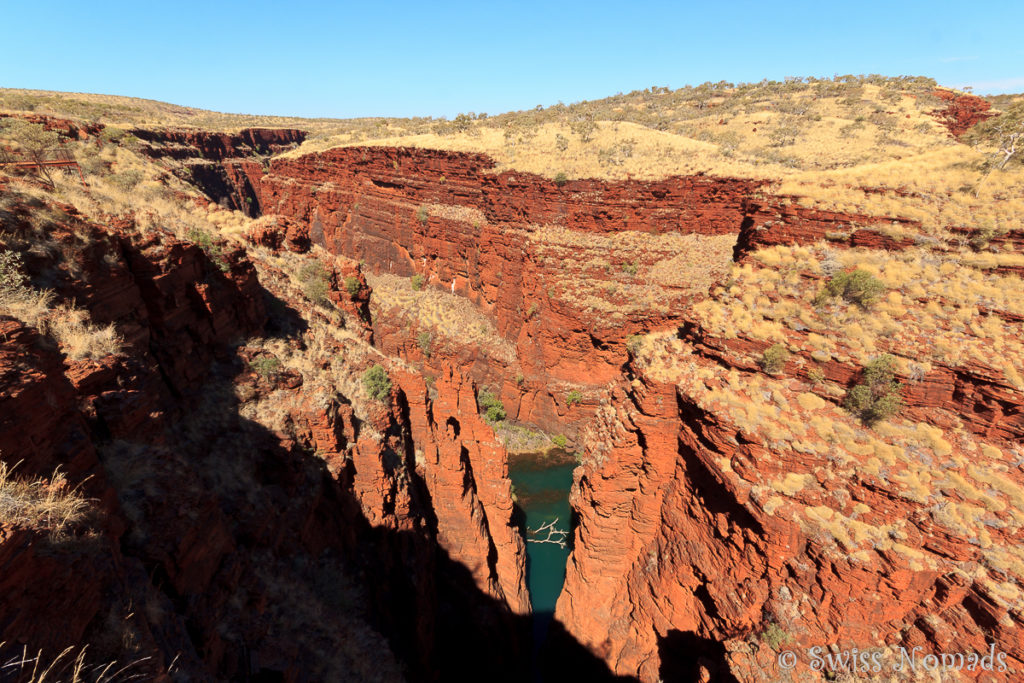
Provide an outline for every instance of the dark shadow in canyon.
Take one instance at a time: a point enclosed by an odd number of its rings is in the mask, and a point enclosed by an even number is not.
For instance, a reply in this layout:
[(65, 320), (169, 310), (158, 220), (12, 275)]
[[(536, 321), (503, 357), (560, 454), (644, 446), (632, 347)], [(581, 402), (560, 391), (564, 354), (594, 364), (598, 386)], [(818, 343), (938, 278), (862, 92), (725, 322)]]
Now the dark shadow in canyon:
[(658, 638), (658, 647), (660, 663), (659, 676), (664, 683), (690, 683), (701, 680), (701, 668), (710, 676), (710, 683), (738, 683), (728, 666), (724, 644), (714, 640), (701, 637), (695, 633), (670, 630), (666, 635)]
[[(469, 569), (450, 558), (437, 542), (431, 501), (419, 477), (407, 472), (415, 519), (408, 531), (371, 525), (352, 488), (353, 463), (349, 459), (335, 476), (313, 451), (310, 435), (299, 425), (293, 425), (290, 445), (261, 424), (243, 416), (234, 383), (248, 368), (234, 347), (220, 347), (208, 359), (190, 358), (194, 364), (206, 364), (204, 381), (153, 397), (156, 418), (146, 429), (126, 433), (99, 415), (90, 421), (91, 439), (117, 495), (127, 531), (113, 540), (124, 558), (121, 601), (145, 607), (143, 644), (197, 680), (267, 681), (328, 680), (323, 658), (339, 658), (353, 671), (346, 680), (363, 680), (353, 662), (375, 669), (378, 653), (373, 633), (384, 636), (409, 681), (457, 681), (614, 680), (604, 663), (559, 628), (538, 662), (530, 657), (533, 616), (513, 614), (504, 603), (479, 590)], [(152, 353), (151, 376), (124, 378), (142, 388), (173, 381), (173, 338), (159, 334), (153, 345), (138, 354)], [(296, 337), (306, 326), (295, 310), (263, 291), (272, 316), (257, 335)], [(400, 446), (386, 450), (384, 468), (409, 468), (412, 450), (408, 426), (394, 422), (385, 437)], [(109, 623), (101, 612), (88, 629), (86, 642), (103, 639)]]

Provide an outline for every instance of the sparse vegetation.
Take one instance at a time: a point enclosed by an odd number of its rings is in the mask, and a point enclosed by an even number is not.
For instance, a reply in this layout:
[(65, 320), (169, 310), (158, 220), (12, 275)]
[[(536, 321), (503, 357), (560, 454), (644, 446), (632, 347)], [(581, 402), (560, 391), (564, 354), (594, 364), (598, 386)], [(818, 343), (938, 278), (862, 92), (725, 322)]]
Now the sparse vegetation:
[(784, 370), (786, 362), (788, 361), (790, 354), (785, 345), (777, 343), (767, 348), (763, 353), (760, 363), (761, 368), (766, 372), (770, 374), (779, 374)]
[(495, 424), (506, 419), (506, 411), (500, 399), (492, 392), (486, 388), (482, 388), (478, 393), (477, 400), (479, 408), (482, 410), (486, 421), (491, 424)]
[(643, 335), (639, 334), (631, 334), (626, 341), (626, 348), (631, 354), (636, 355), (640, 348), (643, 342)]
[(567, 438), (563, 435), (559, 434), (552, 437), (552, 442), (557, 448), (561, 449), (565, 449), (567, 445)]
[(28, 282), (24, 272), (21, 254), (10, 250), (0, 250), (0, 299), (16, 295)]
[(902, 407), (902, 399), (899, 392), (900, 384), (895, 381), (895, 358), (887, 353), (872, 360), (864, 369), (862, 382), (852, 388), (848, 393), (844, 403), (848, 410), (856, 414), (867, 424), (873, 424), (897, 414)]
[(227, 261), (224, 257), (221, 245), (216, 242), (213, 236), (209, 232), (197, 227), (191, 227), (187, 233), (186, 238), (201, 248), (215, 265), (223, 272), (229, 271), (230, 267)]
[(428, 221), (429, 215), (428, 210), (426, 206), (419, 206), (416, 211), (416, 218), (421, 224), (425, 225)]
[(424, 286), (425, 282), (425, 277), (421, 274), (416, 274), (411, 277), (410, 282), (413, 290), (418, 291), (422, 290)]
[(815, 304), (820, 305), (831, 299), (840, 297), (863, 308), (867, 308), (875, 302), (886, 289), (886, 285), (869, 272), (862, 269), (857, 269), (851, 272), (842, 272), (831, 277), (823, 290), (815, 297)]
[(90, 503), (75, 487), (70, 486), (65, 476), (57, 469), (48, 480), (28, 480), (16, 477), (13, 471), (5, 462), (0, 461), (0, 522), (5, 525), (18, 526), (49, 531), (52, 537), (60, 537), (73, 525), (83, 520), (89, 511)]
[(354, 276), (347, 276), (344, 281), (344, 286), (346, 290), (351, 297), (354, 297), (359, 293), (360, 285), (359, 279)]
[(23, 268), (21, 254), (10, 250), (0, 249), (0, 314), (10, 315), (37, 329), (44, 335), (50, 334), (71, 360), (102, 357), (119, 352), (123, 341), (113, 325), (99, 326), (93, 323), (87, 311), (67, 305), (53, 306), (54, 295), (51, 291), (34, 289), (30, 284)]
[[(18, 147), (22, 155), (28, 160), (38, 163), (49, 159), (54, 152), (61, 148), (59, 135), (55, 132), (46, 130), (43, 125), (16, 118), (0, 119), (0, 137), (12, 140)], [(37, 170), (51, 188), (55, 186), (53, 178), (45, 166), (39, 165)]]
[(779, 651), (782, 646), (791, 640), (791, 636), (780, 626), (773, 622), (767, 625), (761, 635), (762, 639), (775, 651)]
[(566, 396), (566, 404), (569, 408), (580, 404), (583, 398), (581, 393), (575, 389), (568, 392)]
[[(16, 683), (126, 683), (130, 681), (142, 681), (150, 677), (139, 671), (139, 667), (147, 661), (149, 657), (140, 658), (126, 664), (116, 661), (99, 664), (89, 664), (86, 659), (87, 647), (83, 646), (75, 653), (75, 647), (68, 647), (51, 659), (45, 658), (42, 649), (32, 654), (24, 646), (13, 650), (18, 653), (4, 661), (0, 659), (0, 673), (5, 681)], [(12, 651), (5, 648), (6, 642), (0, 642), (0, 652)]]
[(127, 169), (112, 174), (108, 177), (107, 181), (122, 192), (130, 192), (135, 189), (144, 178), (143, 173), (137, 169)]
[(425, 358), (431, 358), (433, 335), (428, 331), (421, 331), (417, 337), (417, 343)]
[(250, 366), (256, 373), (265, 378), (269, 378), (277, 375), (281, 369), (281, 363), (279, 359), (273, 356), (261, 356), (250, 362)]
[(564, 185), (568, 182), (568, 177), (564, 172), (560, 172), (555, 175), (554, 180), (555, 184), (560, 187)]
[(376, 364), (366, 370), (362, 378), (363, 385), (368, 394), (372, 399), (379, 400), (383, 400), (389, 396), (391, 389), (391, 382), (385, 369), (380, 364)]
[(302, 285), (304, 295), (310, 302), (322, 306), (330, 306), (329, 291), (329, 276), (324, 264), (317, 259), (304, 264), (299, 271), (298, 277)]

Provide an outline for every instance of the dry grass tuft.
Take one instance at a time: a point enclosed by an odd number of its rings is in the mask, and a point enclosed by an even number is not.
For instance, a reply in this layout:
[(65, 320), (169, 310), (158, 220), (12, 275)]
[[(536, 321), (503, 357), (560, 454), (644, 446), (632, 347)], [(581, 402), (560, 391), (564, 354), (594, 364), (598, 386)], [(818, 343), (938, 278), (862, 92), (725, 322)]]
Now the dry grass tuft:
[(120, 352), (123, 341), (112, 324), (104, 326), (96, 325), (90, 321), (88, 312), (69, 306), (51, 307), (54, 297), (53, 293), (45, 290), (38, 290), (28, 285), (27, 280), (20, 271), (20, 259), (9, 258), (14, 252), (0, 249), (0, 257), (6, 265), (4, 279), (0, 287), (0, 313), (14, 317), (46, 334), (52, 335), (62, 350), (73, 360), (102, 357)]
[[(150, 658), (142, 658), (125, 665), (114, 662), (98, 665), (87, 664), (86, 659), (87, 647), (82, 647), (75, 653), (76, 647), (68, 647), (47, 663), (41, 650), (34, 655), (30, 655), (26, 646), (22, 646), (20, 654), (11, 657), (0, 663), (0, 680), (16, 683), (122, 683), (147, 679), (146, 675), (131, 670), (143, 664)], [(5, 643), (0, 642), (0, 652), (4, 649)]]
[(86, 517), (91, 507), (90, 501), (79, 494), (77, 487), (71, 487), (63, 474), (57, 469), (49, 480), (28, 481), (14, 476), (13, 468), (0, 461), (0, 524), (46, 530), (55, 536), (61, 536), (73, 525)]

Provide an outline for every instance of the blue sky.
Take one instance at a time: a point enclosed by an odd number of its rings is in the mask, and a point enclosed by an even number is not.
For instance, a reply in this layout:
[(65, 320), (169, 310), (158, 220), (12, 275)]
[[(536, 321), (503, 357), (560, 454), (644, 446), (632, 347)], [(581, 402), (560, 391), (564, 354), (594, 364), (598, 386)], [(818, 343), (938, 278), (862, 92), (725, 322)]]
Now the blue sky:
[(310, 116), (450, 116), (466, 111), (494, 113), (601, 97), (656, 85), (675, 88), (707, 81), (755, 81), (792, 76), (850, 74), (925, 75), (951, 86), (973, 85), (976, 92), (1024, 92), (1024, 0), (985, 2), (865, 2), (761, 0), (757, 2), (558, 2), (443, 2), (437, 1), (374, 3), (282, 2), (55, 2), (44, 0), (0, 0), (4, 45), (0, 52), (0, 86), (131, 95), (226, 112)]

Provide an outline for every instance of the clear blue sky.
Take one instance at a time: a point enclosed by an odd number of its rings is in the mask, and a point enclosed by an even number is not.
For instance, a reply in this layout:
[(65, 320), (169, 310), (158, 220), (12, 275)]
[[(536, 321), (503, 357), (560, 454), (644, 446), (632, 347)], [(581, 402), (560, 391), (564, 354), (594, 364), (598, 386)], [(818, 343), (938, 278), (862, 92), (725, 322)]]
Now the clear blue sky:
[(492, 113), (595, 98), (657, 85), (675, 88), (707, 81), (755, 81), (793, 76), (846, 74), (925, 75), (951, 86), (973, 85), (977, 92), (1024, 92), (1024, 0), (956, 2), (882, 2), (845, 0), (729, 2), (551, 1), (543, 2), (364, 2), (191, 2), (56, 2), (45, 0), (0, 0), (0, 86), (138, 96), (226, 112), (312, 116), (450, 116), (465, 111)]

